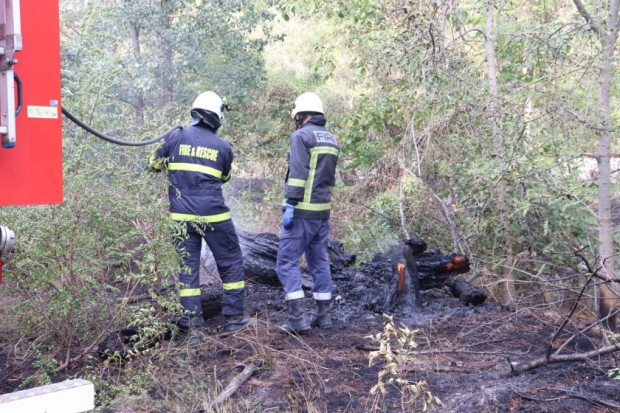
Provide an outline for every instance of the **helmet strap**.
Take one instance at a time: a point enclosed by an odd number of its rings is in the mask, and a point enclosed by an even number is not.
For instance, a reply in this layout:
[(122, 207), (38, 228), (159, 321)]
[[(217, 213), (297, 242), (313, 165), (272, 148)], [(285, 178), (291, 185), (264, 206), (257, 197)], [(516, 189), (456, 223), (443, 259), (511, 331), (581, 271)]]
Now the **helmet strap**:
[(306, 113), (297, 113), (294, 118), (294, 130), (298, 130), (303, 125), (307, 115)]

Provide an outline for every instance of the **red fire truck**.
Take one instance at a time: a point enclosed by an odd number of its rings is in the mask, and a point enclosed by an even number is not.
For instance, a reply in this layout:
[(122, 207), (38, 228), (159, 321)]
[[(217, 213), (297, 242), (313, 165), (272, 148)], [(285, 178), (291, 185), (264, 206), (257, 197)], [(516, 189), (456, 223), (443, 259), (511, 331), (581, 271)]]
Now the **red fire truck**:
[[(89, 127), (61, 106), (59, 0), (0, 0), (0, 134), (1, 138), (0, 157), (0, 206), (17, 205), (57, 204), (63, 202), (62, 133), (61, 113), (87, 131), (104, 140), (118, 145), (133, 146), (149, 145), (162, 139), (181, 126), (177, 124), (158, 137), (142, 141), (126, 141), (108, 136)], [(2, 275), (2, 253), (10, 251), (15, 247), (15, 233), (4, 225), (0, 225), (0, 283)]]
[[(0, 154), (0, 205), (53, 204), (61, 203), (63, 199), (61, 97), (59, 9), (58, 0), (0, 0), (0, 132), (2, 143)], [(14, 248), (15, 234), (8, 227), (0, 226), (0, 254)]]

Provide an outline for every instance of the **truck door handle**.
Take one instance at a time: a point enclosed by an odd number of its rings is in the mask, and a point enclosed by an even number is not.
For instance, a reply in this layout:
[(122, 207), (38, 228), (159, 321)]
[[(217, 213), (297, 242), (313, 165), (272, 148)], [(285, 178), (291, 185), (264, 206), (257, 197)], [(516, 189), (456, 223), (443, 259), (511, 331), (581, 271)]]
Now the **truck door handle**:
[(14, 80), (17, 86), (17, 106), (15, 110), (15, 116), (17, 116), (20, 112), (22, 108), (23, 98), (22, 87), (22, 83), (18, 75), (14, 71), (13, 76), (14, 74)]

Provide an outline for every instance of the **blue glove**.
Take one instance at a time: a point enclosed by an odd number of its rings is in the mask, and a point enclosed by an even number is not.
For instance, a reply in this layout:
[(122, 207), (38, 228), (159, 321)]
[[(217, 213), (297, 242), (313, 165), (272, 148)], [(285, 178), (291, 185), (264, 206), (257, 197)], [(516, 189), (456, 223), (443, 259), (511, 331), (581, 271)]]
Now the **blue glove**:
[(286, 204), (286, 208), (283, 217), (283, 221), (282, 221), (284, 229), (288, 229), (292, 228), (293, 224), (293, 218), (295, 206), (288, 204)]

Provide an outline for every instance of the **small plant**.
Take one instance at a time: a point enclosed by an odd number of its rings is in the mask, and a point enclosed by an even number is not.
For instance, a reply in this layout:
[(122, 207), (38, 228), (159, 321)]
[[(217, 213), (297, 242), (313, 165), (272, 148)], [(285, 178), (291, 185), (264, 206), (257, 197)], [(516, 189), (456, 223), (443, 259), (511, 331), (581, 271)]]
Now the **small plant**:
[[(378, 382), (370, 389), (370, 394), (375, 395), (378, 391), (383, 395), (387, 394), (386, 385), (393, 385), (401, 391), (401, 406), (404, 411), (406, 407), (411, 408), (421, 404), (421, 408), (424, 413), (434, 407), (445, 407), (440, 399), (427, 390), (427, 383), (423, 381), (414, 382), (405, 378), (407, 367), (411, 365), (416, 356), (417, 343), (415, 342), (414, 337), (418, 330), (411, 330), (406, 327), (397, 329), (394, 324), (393, 316), (384, 314), (384, 329), (382, 333), (378, 333), (374, 336), (366, 336), (379, 346), (379, 351), (372, 351), (369, 355), (369, 366), (373, 366), (376, 359), (385, 358), (385, 366), (378, 374)], [(396, 349), (391, 349), (393, 341)]]

